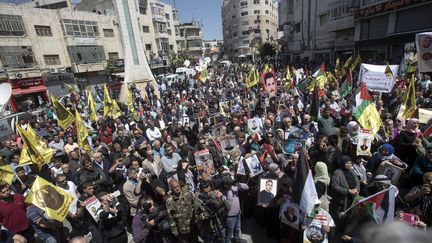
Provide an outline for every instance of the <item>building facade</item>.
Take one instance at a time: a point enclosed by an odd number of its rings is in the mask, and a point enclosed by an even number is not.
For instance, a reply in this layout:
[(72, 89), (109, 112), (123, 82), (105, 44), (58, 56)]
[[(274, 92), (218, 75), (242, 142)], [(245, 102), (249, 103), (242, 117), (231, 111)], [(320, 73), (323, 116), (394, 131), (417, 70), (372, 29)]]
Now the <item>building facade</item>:
[(282, 46), (281, 51), (282, 58), (286, 61), (308, 61), (312, 60), (321, 61), (331, 61), (338, 57), (350, 56), (354, 51), (354, 32), (355, 28), (354, 21), (354, 12), (358, 4), (358, 0), (307, 0), (303, 1), (295, 0), (281, 0), (279, 3), (279, 28), (283, 33), (279, 41)]
[[(212, 56), (216, 54), (218, 54), (218, 59), (220, 55), (224, 53), (221, 53), (223, 49), (223, 41), (221, 40), (205, 40), (204, 43), (204, 55), (207, 56)], [(220, 56), (221, 58), (223, 57), (221, 56)]]
[(201, 29), (202, 25), (200, 21), (194, 21), (196, 22), (183, 23), (179, 25), (179, 35), (177, 39), (178, 51), (187, 51), (191, 54), (194, 59), (199, 59), (203, 54), (204, 50), (204, 46), (203, 37)]
[(432, 31), (432, 23), (429, 18), (432, 8), (432, 1), (425, 0), (397, 1), (362, 0), (356, 13), (355, 24), (355, 48), (360, 52), (362, 59), (372, 62), (386, 60), (394, 64), (399, 63), (405, 51), (415, 51), (415, 34), (421, 32)]
[(222, 17), (224, 51), (230, 58), (245, 57), (254, 55), (259, 44), (272, 41), (277, 39), (278, 23), (278, 4), (272, 0), (224, 0), (221, 11)]

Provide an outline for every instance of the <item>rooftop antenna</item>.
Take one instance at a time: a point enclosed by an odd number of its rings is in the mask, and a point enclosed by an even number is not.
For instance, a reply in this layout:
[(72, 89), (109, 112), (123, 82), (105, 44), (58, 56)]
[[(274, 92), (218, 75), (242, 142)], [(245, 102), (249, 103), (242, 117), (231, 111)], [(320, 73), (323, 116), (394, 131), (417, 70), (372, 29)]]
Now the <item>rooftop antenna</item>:
[(173, 0), (173, 3), (175, 9), (176, 7), (176, 0)]

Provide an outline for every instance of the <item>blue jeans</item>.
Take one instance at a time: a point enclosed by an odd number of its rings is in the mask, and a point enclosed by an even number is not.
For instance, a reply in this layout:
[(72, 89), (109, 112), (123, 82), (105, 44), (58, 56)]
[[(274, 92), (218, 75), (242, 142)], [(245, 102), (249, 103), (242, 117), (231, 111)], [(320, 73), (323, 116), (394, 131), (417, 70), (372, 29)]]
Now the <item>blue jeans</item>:
[(226, 220), (225, 237), (225, 243), (231, 243), (231, 239), (233, 238), (239, 241), (240, 237), (241, 218), (240, 213), (238, 215), (234, 216), (228, 216)]

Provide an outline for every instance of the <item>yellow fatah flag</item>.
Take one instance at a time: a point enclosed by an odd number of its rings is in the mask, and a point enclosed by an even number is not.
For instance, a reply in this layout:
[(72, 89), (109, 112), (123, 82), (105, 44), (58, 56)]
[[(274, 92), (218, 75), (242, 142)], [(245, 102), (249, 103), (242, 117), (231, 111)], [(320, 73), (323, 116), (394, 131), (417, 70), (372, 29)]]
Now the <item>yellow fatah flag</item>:
[(389, 64), (387, 62), (387, 65), (384, 73), (385, 73), (388, 78), (392, 78), (394, 75), (391, 69)]
[(121, 116), (121, 110), (116, 100), (113, 100), (113, 103), (111, 111), (111, 115), (113, 119), (116, 119)]
[(93, 122), (97, 120), (97, 115), (95, 105), (95, 103), (90, 86), (87, 91), (88, 99), (88, 106), (89, 120)]
[(247, 75), (246, 76), (245, 80), (245, 84), (247, 88), (250, 88), (258, 84), (259, 83), (259, 79), (257, 74), (256, 73), (257, 69), (256, 71), (255, 67), (252, 67), (249, 71)]
[(132, 112), (134, 111), (133, 100), (133, 95), (130, 89), (128, 87), (127, 92), (127, 105), (131, 113)]
[(351, 69), (352, 67), (352, 71), (353, 70), (360, 66), (362, 61), (361, 58), (360, 54), (358, 54), (353, 64), (352, 65)]
[(201, 82), (205, 83), (207, 80), (208, 76), (208, 72), (207, 68), (203, 68), (203, 69), (200, 74), (199, 79)]
[(73, 122), (74, 121), (74, 117), (71, 112), (66, 109), (57, 99), (56, 97), (52, 96), (51, 97), (52, 104), (55, 110), (55, 114), (57, 118), (59, 124), (62, 128), (66, 130)]
[(12, 184), (13, 179), (14, 175), (14, 173), (12, 167), (8, 164), (0, 166), (0, 181), (3, 181), (9, 184), (9, 185)]
[(30, 203), (43, 210), (49, 218), (56, 220), (60, 222), (63, 222), (69, 211), (70, 206), (74, 202), (74, 198), (69, 193), (38, 176), (35, 180), (25, 200), (26, 203)]
[(291, 89), (293, 85), (292, 86), (293, 82), (292, 77), (290, 69), (290, 66), (287, 66), (286, 71), (286, 81), (285, 86), (289, 88), (287, 89)]
[(113, 104), (113, 102), (110, 96), (110, 94), (106, 85), (104, 85), (104, 116), (110, 116), (110, 112), (112, 108)]
[(342, 76), (341, 75), (341, 68), (340, 59), (338, 58), (336, 59), (335, 70), (334, 70), (336, 77)]
[(65, 83), (64, 83), (69, 93), (74, 94), (75, 94), (75, 89), (72, 85)]
[(84, 123), (79, 112), (77, 110), (76, 113), (76, 119), (77, 137), (77, 142), (80, 147), (86, 151), (91, 151), (90, 144), (89, 146), (88, 139), (88, 132), (87, 128)]
[(21, 152), (20, 164), (30, 164), (28, 163), (36, 164), (40, 169), (45, 163), (50, 163), (54, 153), (52, 149), (47, 147), (45, 143), (41, 140), (33, 135), (32, 132), (25, 131), (18, 123), (16, 126), (19, 134), (23, 141), (23, 148)]
[(412, 116), (415, 112), (417, 107), (416, 106), (416, 94), (415, 87), (414, 74), (412, 74), (412, 75), (408, 89), (405, 93), (403, 103), (405, 106), (406, 107), (404, 111), (402, 116), (404, 119), (408, 119), (412, 117)]
[(413, 60), (409, 62), (408, 69), (407, 73), (408, 71), (408, 73), (412, 73), (416, 72), (417, 68), (417, 54), (415, 53), (413, 57)]
[(351, 55), (345, 62), (342, 68), (341, 72), (341, 76), (344, 76), (352, 66), (353, 57)]

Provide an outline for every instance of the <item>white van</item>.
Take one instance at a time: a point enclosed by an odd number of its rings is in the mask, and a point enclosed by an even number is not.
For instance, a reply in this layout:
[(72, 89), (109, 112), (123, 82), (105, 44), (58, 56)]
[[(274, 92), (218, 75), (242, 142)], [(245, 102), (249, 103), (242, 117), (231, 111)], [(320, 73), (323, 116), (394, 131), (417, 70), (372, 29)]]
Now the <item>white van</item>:
[(195, 70), (194, 70), (190, 68), (181, 67), (176, 69), (176, 74), (180, 77), (178, 78), (184, 79), (184, 78), (189, 76), (190, 75), (194, 75), (196, 74)]
[(170, 74), (172, 75), (167, 75), (165, 78), (167, 79), (167, 83), (168, 87), (170, 87), (173, 81), (174, 81), (180, 77), (176, 74)]

